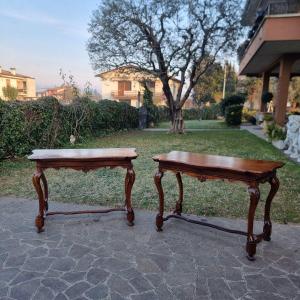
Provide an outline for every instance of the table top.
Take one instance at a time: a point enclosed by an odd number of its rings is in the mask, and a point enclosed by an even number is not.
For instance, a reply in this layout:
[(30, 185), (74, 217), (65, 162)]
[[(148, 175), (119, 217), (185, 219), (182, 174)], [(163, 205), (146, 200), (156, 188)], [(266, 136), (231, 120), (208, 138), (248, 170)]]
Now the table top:
[(31, 155), (27, 158), (30, 160), (75, 160), (108, 159), (134, 159), (138, 156), (135, 148), (95, 148), (93, 149), (39, 149), (33, 150)]
[(153, 157), (153, 160), (159, 162), (171, 162), (176, 163), (183, 164), (196, 167), (202, 167), (208, 169), (215, 169), (236, 171), (246, 173), (252, 173), (261, 174), (272, 171), (283, 166), (285, 164), (281, 162), (259, 160), (245, 159), (233, 157), (224, 156), (210, 155), (195, 153), (178, 151), (171, 151), (170, 153), (158, 155)]

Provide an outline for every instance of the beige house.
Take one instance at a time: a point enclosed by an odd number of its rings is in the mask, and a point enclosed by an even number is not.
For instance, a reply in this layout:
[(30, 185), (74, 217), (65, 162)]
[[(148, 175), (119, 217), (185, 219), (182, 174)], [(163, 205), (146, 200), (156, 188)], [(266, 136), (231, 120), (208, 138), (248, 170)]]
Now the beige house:
[[(102, 99), (106, 99), (113, 100), (121, 102), (125, 102), (135, 107), (139, 107), (142, 105), (144, 88), (145, 88), (145, 83), (149, 89), (153, 92), (153, 103), (158, 106), (167, 105), (166, 98), (163, 92), (162, 88), (162, 84), (160, 80), (149, 73), (135, 71), (134, 67), (122, 67), (98, 74), (95, 76), (100, 78), (100, 91)], [(175, 97), (176, 95), (180, 84), (180, 80), (173, 78), (170, 84), (172, 93)]]
[(0, 98), (4, 100), (9, 100), (7, 99), (6, 99), (3, 93), (3, 88), (9, 87), (13, 87), (17, 89), (18, 90), (18, 94), (17, 99), (20, 100), (31, 100), (36, 98), (36, 86), (35, 79), (29, 76), (16, 73), (16, 69), (11, 67), (10, 71), (4, 70), (3, 70), (0, 65)]

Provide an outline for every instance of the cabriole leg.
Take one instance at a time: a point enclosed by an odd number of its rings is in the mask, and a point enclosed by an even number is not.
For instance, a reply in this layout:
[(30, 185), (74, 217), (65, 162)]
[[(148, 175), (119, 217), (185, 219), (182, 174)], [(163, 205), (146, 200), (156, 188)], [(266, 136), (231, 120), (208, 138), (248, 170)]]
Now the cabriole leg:
[(48, 211), (48, 186), (46, 178), (44, 173), (42, 173), (41, 177), (43, 184), (44, 190), (43, 188), (44, 192), (45, 206), (45, 211)]
[(45, 203), (45, 198), (44, 193), (41, 186), (41, 178), (43, 175), (43, 174), (42, 170), (37, 169), (33, 176), (32, 181), (38, 196), (39, 204), (39, 212), (35, 220), (35, 224), (37, 228), (37, 232), (40, 233), (42, 230), (43, 232), (44, 223)]
[(131, 202), (131, 195), (132, 187), (135, 181), (135, 173), (132, 167), (130, 168), (128, 168), (127, 171), (125, 181), (125, 196), (126, 198), (125, 203), (127, 214), (127, 219), (129, 227), (134, 225), (134, 213)]
[(176, 203), (176, 209), (175, 207), (174, 213), (178, 215), (181, 215), (182, 211), (183, 194), (183, 185), (181, 177), (181, 175), (178, 171), (178, 173), (176, 173), (177, 183), (178, 181), (179, 193), (179, 198), (177, 202)]
[(269, 182), (271, 186), (271, 187), (270, 191), (266, 200), (265, 207), (264, 217), (264, 221), (263, 236), (264, 240), (269, 241), (271, 240), (272, 226), (270, 215), (271, 204), (273, 199), (277, 192), (279, 188), (279, 181), (275, 174), (274, 177), (270, 178)]
[(164, 206), (164, 194), (163, 189), (161, 184), (161, 180), (164, 174), (161, 170), (158, 170), (154, 177), (154, 181), (159, 194), (159, 212), (156, 217), (156, 221), (157, 231), (162, 231), (163, 222)]
[(248, 214), (248, 219), (247, 240), (246, 248), (247, 254), (247, 258), (250, 260), (255, 260), (254, 256), (256, 253), (256, 249), (257, 241), (255, 236), (253, 232), (254, 220), (254, 219), (256, 208), (260, 198), (260, 193), (259, 188), (257, 183), (253, 183), (255, 184), (251, 184), (248, 188), (248, 191), (250, 195), (250, 202)]

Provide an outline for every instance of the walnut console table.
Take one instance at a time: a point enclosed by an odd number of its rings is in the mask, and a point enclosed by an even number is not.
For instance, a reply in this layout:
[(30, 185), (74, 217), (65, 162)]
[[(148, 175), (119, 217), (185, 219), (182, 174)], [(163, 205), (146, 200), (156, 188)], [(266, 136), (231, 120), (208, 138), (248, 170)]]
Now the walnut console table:
[[(127, 215), (128, 225), (132, 226), (134, 221), (134, 212), (131, 203), (131, 192), (135, 179), (135, 173), (133, 169), (132, 160), (138, 157), (134, 148), (108, 148), (106, 149), (70, 149), (34, 150), (28, 159), (36, 162), (36, 170), (33, 176), (33, 184), (37, 192), (39, 203), (39, 212), (36, 218), (35, 223), (38, 232), (43, 231), (45, 216), (57, 214), (62, 214), (66, 215), (88, 213), (106, 213), (114, 211), (126, 211)], [(68, 168), (88, 172), (88, 171), (107, 167), (112, 168), (119, 167), (127, 169), (125, 181), (125, 207), (102, 210), (73, 211), (71, 212), (48, 212), (48, 187), (46, 178), (44, 172), (44, 170), (51, 168), (57, 169), (64, 168)]]
[[(256, 160), (251, 160), (224, 156), (204, 155), (187, 152), (173, 151), (167, 154), (164, 154), (153, 157), (153, 160), (159, 163), (158, 170), (154, 178), (155, 184), (159, 194), (159, 212), (156, 218), (156, 224), (158, 232), (162, 230), (163, 222), (171, 218), (175, 218), (182, 219), (188, 222), (203, 225), (227, 232), (243, 235), (247, 236), (246, 250), (248, 259), (253, 261), (256, 250), (256, 245), (262, 240), (270, 241), (271, 237), (272, 225), (270, 217), (270, 213), (271, 203), (279, 187), (279, 181), (276, 175), (276, 169), (281, 168), (284, 164), (279, 162)], [(244, 182), (248, 187), (248, 191), (250, 195), (250, 202), (248, 214), (248, 224), (247, 232), (225, 228), (205, 222), (190, 219), (181, 215), (182, 211), (183, 193), (183, 186), (181, 178), (181, 172), (193, 177), (195, 177), (202, 182), (208, 179), (218, 179)], [(176, 203), (176, 207), (173, 214), (164, 217), (164, 194), (161, 181), (165, 171), (173, 171), (176, 175), (179, 187), (179, 199)], [(256, 208), (260, 198), (259, 184), (269, 182), (271, 188), (265, 204), (264, 221), (263, 233), (256, 235), (253, 232), (254, 219)]]

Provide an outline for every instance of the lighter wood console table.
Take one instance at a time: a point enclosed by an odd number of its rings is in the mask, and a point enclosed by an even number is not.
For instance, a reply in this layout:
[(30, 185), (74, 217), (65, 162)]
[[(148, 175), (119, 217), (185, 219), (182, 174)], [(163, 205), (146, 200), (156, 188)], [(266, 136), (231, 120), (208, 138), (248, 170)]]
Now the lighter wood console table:
[[(134, 221), (134, 212), (131, 203), (131, 192), (135, 179), (135, 174), (132, 163), (131, 161), (138, 156), (134, 148), (109, 148), (105, 149), (68, 149), (34, 150), (28, 159), (36, 162), (36, 170), (33, 176), (32, 180), (38, 196), (39, 204), (39, 212), (36, 218), (35, 223), (38, 232), (42, 231), (44, 227), (44, 222), (45, 216), (57, 214), (62, 214), (66, 215), (88, 213), (106, 213), (114, 211), (126, 211), (127, 215), (128, 225), (132, 226)], [(125, 180), (125, 208), (115, 208), (104, 210), (94, 210), (65, 212), (48, 212), (48, 186), (44, 170), (51, 168), (57, 169), (66, 168), (88, 172), (88, 171), (107, 167), (112, 168), (119, 167), (127, 169)]]
[[(243, 159), (232, 157), (209, 155), (203, 155), (195, 153), (175, 151), (153, 157), (153, 160), (159, 163), (158, 170), (154, 177), (154, 179), (159, 195), (159, 212), (156, 218), (156, 224), (158, 232), (162, 230), (163, 222), (171, 218), (176, 218), (184, 220), (188, 222), (203, 225), (227, 232), (243, 235), (247, 236), (246, 250), (248, 259), (253, 261), (256, 250), (256, 245), (263, 239), (270, 242), (271, 237), (272, 225), (270, 217), (270, 213), (271, 203), (279, 187), (279, 181), (276, 175), (276, 170), (282, 167), (283, 163), (279, 162)], [(182, 211), (183, 193), (183, 186), (181, 178), (181, 173), (194, 177), (201, 181), (209, 179), (225, 179), (231, 181), (240, 181), (245, 183), (248, 187), (248, 191), (250, 195), (250, 202), (248, 214), (248, 221), (247, 232), (229, 229), (205, 222), (190, 219), (181, 215)], [(176, 204), (173, 214), (164, 217), (164, 194), (161, 181), (165, 171), (173, 171), (176, 175), (179, 187), (179, 199)], [(260, 198), (259, 184), (267, 182), (272, 185), (265, 204), (264, 222), (263, 233), (256, 235), (253, 232), (253, 225), (256, 208)]]

